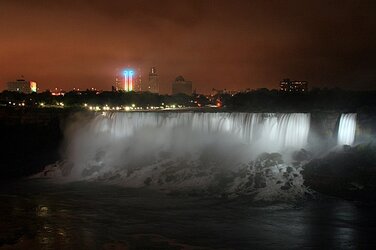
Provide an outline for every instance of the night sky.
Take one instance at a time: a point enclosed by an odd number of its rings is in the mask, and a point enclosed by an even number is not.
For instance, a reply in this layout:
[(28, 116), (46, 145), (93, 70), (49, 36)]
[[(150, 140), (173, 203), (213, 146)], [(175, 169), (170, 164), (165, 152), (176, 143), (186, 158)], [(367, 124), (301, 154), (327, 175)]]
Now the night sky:
[(73, 1), (29, 0), (0, 0), (0, 83), (3, 90), (4, 83), (24, 75), (27, 79), (37, 81), (41, 89), (59, 87), (64, 89), (93, 87), (110, 91), (117, 70), (129, 66), (142, 71), (144, 81), (151, 66), (157, 67), (161, 83), (161, 92), (169, 94), (172, 82), (179, 74), (191, 81), (198, 92), (209, 92), (213, 87), (218, 89), (277, 88), (280, 80), (286, 78), (309, 81), (311, 87), (340, 87), (350, 89), (376, 89), (376, 1), (334, 1), (324, 0), (307, 1), (237, 0), (185, 1), (179, 0), (157, 1), (151, 0), (137, 1), (116, 0), (112, 1), (90, 0)]

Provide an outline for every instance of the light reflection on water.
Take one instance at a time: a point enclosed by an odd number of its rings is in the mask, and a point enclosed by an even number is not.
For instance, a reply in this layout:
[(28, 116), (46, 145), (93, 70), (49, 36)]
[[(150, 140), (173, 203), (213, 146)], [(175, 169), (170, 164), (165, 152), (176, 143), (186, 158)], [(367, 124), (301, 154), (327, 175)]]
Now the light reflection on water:
[(240, 249), (247, 249), (251, 247), (259, 249), (341, 248), (339, 249), (368, 248), (376, 246), (376, 240), (374, 236), (376, 225), (376, 218), (371, 209), (357, 207), (351, 203), (339, 200), (325, 198), (300, 204), (275, 204), (271, 206), (251, 206), (245, 199), (232, 201), (211, 198), (172, 196), (141, 189), (127, 189), (90, 183), (78, 183), (58, 185), (35, 180), (22, 183), (9, 183), (1, 186), (0, 197), (0, 212), (3, 219), (0, 230), (0, 246), (6, 243), (14, 248), (65, 249), (92, 249), (133, 247), (140, 249), (153, 246), (159, 249), (174, 249), (193, 248), (199, 246), (215, 249), (221, 248)]

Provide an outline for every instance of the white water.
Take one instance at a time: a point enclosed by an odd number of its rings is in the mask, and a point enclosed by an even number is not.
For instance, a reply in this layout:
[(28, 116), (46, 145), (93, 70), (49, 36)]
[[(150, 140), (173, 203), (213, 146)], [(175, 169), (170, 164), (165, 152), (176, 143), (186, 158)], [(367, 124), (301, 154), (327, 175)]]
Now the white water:
[(286, 153), (306, 147), (310, 123), (310, 114), (300, 113), (287, 114), (257, 113), (180, 113), (145, 112), (134, 113), (108, 113), (89, 119), (78, 117), (66, 130), (66, 138), (65, 161), (60, 164), (47, 167), (43, 175), (54, 176), (67, 176), (69, 180), (98, 180), (131, 187), (140, 187), (147, 186), (172, 191), (198, 190), (198, 192), (230, 195), (262, 195), (256, 199), (282, 199), (303, 195), (306, 190), (303, 184), (300, 166), (284, 163), (280, 154), (264, 154), (260, 159), (259, 154), (266, 152), (281, 152)]
[(98, 116), (94, 122), (93, 133), (104, 132), (110, 136), (118, 138), (130, 136), (140, 131), (150, 129), (165, 129), (170, 131), (179, 128), (183, 128), (188, 134), (193, 131), (210, 135), (217, 134), (229, 135), (244, 142), (242, 143), (253, 144), (258, 143), (266, 152), (283, 150), (285, 148), (300, 149), (306, 145), (310, 124), (310, 114), (300, 113), (287, 114), (239, 113), (110, 113), (103, 116)]
[(338, 133), (338, 145), (353, 145), (355, 138), (356, 126), (356, 122), (357, 114), (353, 113), (348, 113), (350, 114), (342, 114), (340, 118)]

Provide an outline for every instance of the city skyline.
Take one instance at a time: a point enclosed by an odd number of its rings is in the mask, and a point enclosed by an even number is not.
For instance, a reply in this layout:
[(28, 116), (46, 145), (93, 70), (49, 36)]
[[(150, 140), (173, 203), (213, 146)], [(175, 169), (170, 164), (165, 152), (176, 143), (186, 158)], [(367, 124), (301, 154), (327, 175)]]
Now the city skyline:
[(155, 66), (159, 69), (160, 93), (171, 93), (171, 85), (176, 76), (183, 75), (191, 80), (199, 93), (209, 93), (212, 88), (221, 89), (277, 88), (280, 80), (286, 78), (307, 80), (311, 87), (340, 87), (346, 89), (373, 89), (376, 78), (374, 56), (375, 35), (373, 31), (375, 26), (374, 3), (370, 1), (340, 1), (328, 3), (324, 1), (288, 1), (268, 3), (264, 1), (132, 1), (76, 1), (70, 0), (59, 3), (37, 0), (32, 2), (26, 1), (1, 1), (0, 6), (0, 27), (2, 31), (0, 42), (0, 89), (4, 91), (6, 82), (14, 80), (23, 74), (26, 79), (36, 81), (41, 89), (61, 88), (66, 89), (85, 88), (111, 89), (117, 69), (123, 65), (130, 65), (135, 68), (140, 68), (146, 81), (149, 68)]

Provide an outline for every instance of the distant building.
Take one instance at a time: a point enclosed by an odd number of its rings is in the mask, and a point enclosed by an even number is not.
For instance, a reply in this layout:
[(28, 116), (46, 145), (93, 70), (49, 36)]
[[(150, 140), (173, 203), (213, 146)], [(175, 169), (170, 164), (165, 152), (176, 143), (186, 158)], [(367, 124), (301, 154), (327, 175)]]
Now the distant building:
[(119, 75), (116, 75), (115, 80), (115, 85), (112, 86), (112, 91), (118, 91), (123, 89), (122, 83), (123, 81), (123, 77)]
[(192, 95), (192, 81), (186, 81), (182, 76), (178, 76), (172, 84), (172, 93), (173, 95), (181, 93), (188, 95)]
[(210, 93), (210, 96), (214, 96), (218, 95), (227, 94), (232, 95), (232, 96), (241, 92), (240, 90), (230, 90), (224, 89), (222, 90), (213, 88)]
[(295, 81), (288, 79), (284, 79), (284, 80), (280, 82), (280, 91), (287, 92), (307, 92), (308, 90), (308, 82), (306, 81), (299, 81), (293, 80)]
[(158, 75), (155, 67), (152, 67), (149, 74), (148, 82), (143, 85), (142, 90), (143, 91), (147, 91), (153, 93), (159, 93), (159, 75)]
[(140, 69), (139, 71), (138, 69), (137, 74), (135, 77), (134, 82), (133, 91), (138, 92), (142, 91), (142, 76), (140, 72), (142, 71)]
[(127, 69), (125, 70), (116, 76), (115, 81), (115, 89), (118, 91), (124, 91), (128, 92), (130, 91), (134, 91), (135, 82), (136, 82), (134, 78), (135, 74), (135, 72), (131, 69)]
[(28, 94), (33, 92), (37, 92), (37, 83), (33, 81), (29, 81), (22, 79), (18, 79), (18, 80), (10, 82), (8, 82), (6, 86), (8, 91), (14, 91)]

